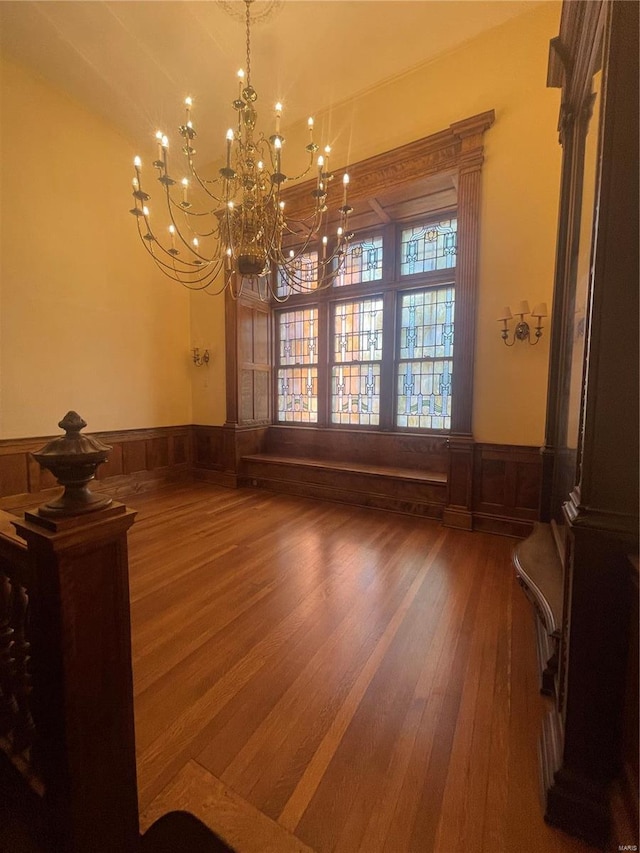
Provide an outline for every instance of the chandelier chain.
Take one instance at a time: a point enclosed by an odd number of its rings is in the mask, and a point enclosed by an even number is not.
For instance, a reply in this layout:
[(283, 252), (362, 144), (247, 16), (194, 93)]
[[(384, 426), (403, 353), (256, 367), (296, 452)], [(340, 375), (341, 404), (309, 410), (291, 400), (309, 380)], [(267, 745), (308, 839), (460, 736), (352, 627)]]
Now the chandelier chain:
[(247, 76), (247, 85), (250, 86), (251, 77), (250, 54), (250, 8), (251, 0), (245, 0), (246, 6), (246, 54)]

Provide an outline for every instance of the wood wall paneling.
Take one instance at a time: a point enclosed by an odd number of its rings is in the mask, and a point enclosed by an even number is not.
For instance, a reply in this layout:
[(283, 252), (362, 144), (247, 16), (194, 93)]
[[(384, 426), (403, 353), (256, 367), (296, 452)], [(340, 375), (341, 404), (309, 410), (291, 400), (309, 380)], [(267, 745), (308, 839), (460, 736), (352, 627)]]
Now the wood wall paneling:
[[(252, 484), (257, 468), (246, 465), (245, 457), (264, 455), (311, 461), (311, 469), (322, 467), (323, 460), (336, 469), (326, 476), (314, 471), (314, 483), (307, 483), (303, 494), (331, 497), (332, 491), (341, 500), (435, 517), (443, 517), (448, 525), (525, 536), (536, 518), (541, 461), (538, 449), (497, 445), (475, 445), (469, 440), (453, 443), (444, 436), (260, 424), (228, 424), (223, 427), (199, 425), (101, 433), (98, 437), (112, 448), (109, 461), (97, 469), (98, 488), (119, 497), (155, 487), (171, 480), (193, 477), (233, 488), (243, 484)], [(46, 444), (47, 437), (0, 442), (0, 500), (4, 509), (31, 506), (44, 499), (44, 491), (59, 488), (53, 476), (39, 467), (30, 454)], [(301, 494), (299, 481), (306, 476), (297, 469), (292, 476), (279, 472), (282, 488)], [(254, 370), (254, 382), (262, 382), (266, 397), (269, 384), (267, 370)], [(270, 478), (260, 469), (267, 487)], [(472, 507), (470, 495), (477, 495)]]
[(254, 383), (253, 381), (254, 373), (252, 369), (241, 368), (240, 373), (240, 422), (248, 422), (254, 420)]
[(474, 528), (520, 536), (529, 534), (533, 521), (538, 520), (542, 471), (542, 457), (539, 448), (534, 447), (476, 444), (474, 456), (474, 499), (473, 506)]
[(253, 416), (255, 420), (268, 420), (270, 408), (269, 406), (271, 379), (271, 371), (256, 368), (253, 375), (254, 389), (254, 405)]
[(303, 457), (312, 459), (351, 462), (446, 473), (448, 464), (447, 438), (443, 436), (428, 436), (405, 433), (366, 432), (359, 430), (290, 427), (278, 425), (268, 428), (266, 452), (282, 456)]
[(270, 418), (270, 382), (271, 376), (270, 353), (270, 307), (259, 299), (257, 292), (249, 290), (239, 298), (235, 310), (237, 329), (235, 337), (237, 347), (228, 366), (228, 379), (231, 372), (233, 385), (238, 391), (231, 410), (237, 411), (238, 424), (251, 424), (257, 422), (267, 422)]
[(185, 433), (184, 435), (176, 435), (170, 436), (170, 444), (171, 460), (172, 464), (181, 464), (189, 462), (189, 435)]
[[(111, 448), (108, 461), (99, 466), (96, 473), (97, 488), (119, 497), (189, 476), (191, 469), (192, 457), (196, 455), (191, 449), (193, 426), (178, 426), (135, 430), (123, 430), (93, 434)], [(32, 455), (55, 436), (0, 441), (0, 503), (4, 509), (17, 509), (31, 507), (51, 497), (51, 490), (60, 488), (52, 473), (41, 468)]]
[(490, 513), (501, 510), (510, 517), (537, 520), (541, 472), (541, 456), (538, 448), (530, 447), (477, 444), (475, 448), (475, 490), (474, 511)]
[(146, 440), (134, 440), (123, 444), (123, 473), (128, 474), (146, 470), (147, 466), (146, 451)]
[(253, 358), (256, 363), (268, 364), (269, 360), (269, 328), (270, 314), (265, 311), (254, 310), (253, 323)]
[(124, 473), (123, 462), (123, 445), (115, 442), (110, 445), (112, 449), (109, 455), (108, 461), (99, 466), (96, 473), (97, 480), (104, 480), (111, 476), (120, 475)]
[(147, 470), (152, 470), (167, 467), (169, 463), (169, 444), (167, 436), (160, 436), (146, 440)]
[(0, 456), (0, 496), (3, 496), (22, 493), (29, 491), (29, 472), (28, 461), (24, 453), (17, 453)]
[(479, 468), (480, 499), (479, 504), (490, 507), (498, 507), (505, 504), (505, 474), (506, 464), (505, 460), (499, 459), (481, 459), (476, 470)]
[(222, 467), (223, 449), (223, 434), (221, 429), (202, 426), (194, 426), (193, 431), (194, 463), (197, 467)]
[(449, 463), (447, 485), (447, 504), (443, 518), (445, 525), (471, 530), (473, 523), (472, 509), (474, 444), (471, 436), (452, 436), (448, 439), (449, 453)]

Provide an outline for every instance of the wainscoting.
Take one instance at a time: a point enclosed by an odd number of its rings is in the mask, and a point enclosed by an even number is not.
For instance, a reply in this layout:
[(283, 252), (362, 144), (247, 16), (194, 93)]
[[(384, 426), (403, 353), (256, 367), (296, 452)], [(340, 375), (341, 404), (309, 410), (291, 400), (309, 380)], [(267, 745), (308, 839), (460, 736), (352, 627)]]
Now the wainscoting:
[[(402, 433), (365, 433), (360, 431), (279, 426), (220, 427), (194, 426), (194, 478), (223, 485), (257, 485), (277, 491), (387, 509), (442, 519), (451, 486), (447, 481), (450, 450), (445, 436), (426, 437)], [(518, 537), (528, 535), (537, 519), (541, 470), (540, 449), (536, 447), (475, 443), (473, 447), (473, 461), (471, 491), (473, 498), (469, 511), (474, 529)], [(415, 480), (424, 480), (422, 497), (416, 499)], [(367, 488), (367, 465), (369, 469), (369, 483), (375, 481), (375, 490)], [(401, 483), (411, 479), (410, 487)]]
[[(118, 498), (155, 488), (166, 483), (192, 479), (192, 427), (181, 426), (97, 433), (87, 429), (87, 434), (94, 435), (112, 448), (108, 461), (98, 468), (99, 490)], [(41, 449), (53, 436), (0, 441), (0, 509), (17, 509), (34, 506), (59, 488), (53, 475), (40, 467), (31, 454)]]
[[(447, 482), (450, 450), (446, 436), (421, 436), (403, 433), (366, 433), (362, 431), (271, 426), (221, 426), (186, 425), (173, 427), (93, 433), (112, 448), (109, 461), (98, 468), (97, 488), (119, 499), (172, 482), (198, 480), (233, 488), (251, 485), (286, 493), (372, 507), (441, 520), (451, 496), (452, 484)], [(467, 508), (474, 529), (514, 536), (527, 536), (538, 517), (541, 460), (539, 448), (477, 443), (473, 445), (472, 505)], [(31, 454), (48, 442), (52, 436), (0, 441), (0, 509), (22, 509), (42, 501), (56, 489), (55, 478), (36, 463)]]
[(473, 502), (473, 524), (475, 529), (517, 536), (526, 536), (531, 531), (533, 522), (538, 519), (541, 476), (541, 457), (539, 448), (534, 447), (487, 444), (480, 443), (474, 446)]

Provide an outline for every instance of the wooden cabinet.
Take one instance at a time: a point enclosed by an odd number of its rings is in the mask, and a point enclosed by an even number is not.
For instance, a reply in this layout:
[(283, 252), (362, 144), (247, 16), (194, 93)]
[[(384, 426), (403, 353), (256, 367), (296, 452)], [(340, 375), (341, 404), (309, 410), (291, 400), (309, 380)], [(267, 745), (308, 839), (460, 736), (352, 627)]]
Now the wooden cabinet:
[[(530, 582), (541, 575), (533, 561), (522, 574), (526, 591), (545, 602), (562, 588), (561, 616), (556, 627), (557, 661), (552, 661), (551, 686), (556, 701), (541, 735), (541, 769), (547, 821), (602, 847), (611, 835), (610, 783), (621, 774), (625, 696), (638, 673), (629, 675), (629, 639), (638, 610), (632, 606), (633, 555), (638, 549), (638, 7), (635, 1), (564, 2), (559, 36), (551, 42), (548, 84), (563, 88), (559, 128), (563, 154), (558, 238), (541, 511), (548, 541), (555, 543), (557, 558), (553, 584)], [(634, 786), (637, 822), (637, 776), (625, 783)], [(619, 839), (620, 843), (637, 844), (638, 838)], [(526, 543), (519, 550), (526, 559)]]

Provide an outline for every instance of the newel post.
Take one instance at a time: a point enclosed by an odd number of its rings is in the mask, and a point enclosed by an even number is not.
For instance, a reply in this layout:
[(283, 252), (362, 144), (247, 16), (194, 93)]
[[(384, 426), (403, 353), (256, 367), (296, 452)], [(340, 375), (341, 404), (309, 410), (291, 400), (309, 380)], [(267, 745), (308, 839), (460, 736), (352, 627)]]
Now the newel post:
[(131, 655), (127, 533), (137, 513), (87, 488), (98, 465), (106, 459), (110, 449), (94, 438), (79, 435), (86, 423), (72, 411), (58, 424), (67, 432), (34, 455), (38, 462), (52, 471), (66, 490), (62, 496), (13, 523), (26, 542), (34, 583), (30, 591), (33, 664), (33, 713), (38, 733), (37, 748), (34, 758), (45, 785), (45, 796), (52, 820), (54, 849), (66, 853), (134, 853), (139, 843)]

